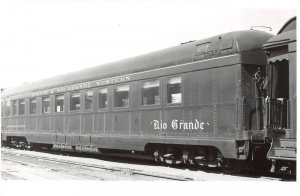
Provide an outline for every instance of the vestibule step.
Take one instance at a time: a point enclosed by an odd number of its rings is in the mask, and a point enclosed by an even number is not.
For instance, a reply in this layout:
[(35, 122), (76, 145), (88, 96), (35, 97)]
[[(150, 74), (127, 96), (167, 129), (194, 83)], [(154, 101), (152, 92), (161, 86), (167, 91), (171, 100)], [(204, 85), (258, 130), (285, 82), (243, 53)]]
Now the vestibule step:
[(296, 149), (294, 148), (277, 148), (276, 146), (275, 151), (275, 157), (285, 157), (292, 158), (296, 158)]
[(280, 147), (287, 148), (296, 148), (296, 139), (280, 139)]

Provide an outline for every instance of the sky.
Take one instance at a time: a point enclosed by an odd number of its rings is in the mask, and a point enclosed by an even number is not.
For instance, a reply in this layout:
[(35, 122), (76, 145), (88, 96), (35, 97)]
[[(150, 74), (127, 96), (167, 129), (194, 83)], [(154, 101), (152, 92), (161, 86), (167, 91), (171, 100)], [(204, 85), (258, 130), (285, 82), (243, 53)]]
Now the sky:
[(277, 0), (269, 1), (223, 1), (219, 0), (201, 1), (169, 1), (165, 0), (157, 1), (142, 0), (138, 1), (132, 0), (114, 1), (97, 0), (0, 0), (0, 63), (1, 73), (0, 82), (1, 88), (8, 88), (83, 69), (169, 47), (191, 40), (196, 40), (231, 31), (242, 30), (247, 30), (254, 26), (261, 25), (271, 27), (274, 35), (288, 19), (296, 15), (295, 1), (289, 0), (283, 2), (295, 2), (288, 4)]

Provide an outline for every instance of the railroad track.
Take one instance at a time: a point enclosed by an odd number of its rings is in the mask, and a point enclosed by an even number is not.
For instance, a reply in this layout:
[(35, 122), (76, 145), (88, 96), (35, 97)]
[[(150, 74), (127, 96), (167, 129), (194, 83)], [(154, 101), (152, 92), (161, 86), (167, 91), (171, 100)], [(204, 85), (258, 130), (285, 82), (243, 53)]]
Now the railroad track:
[[(44, 156), (36, 155), (26, 154), (26, 151), (22, 151), (18, 152), (19, 151), (14, 149), (14, 150), (2, 148), (1, 151), (2, 154), (9, 155), (10, 157), (17, 157), (18, 160), (22, 158), (33, 159), (40, 161), (43, 161), (69, 165), (72, 166), (83, 167), (92, 169), (96, 169), (114, 172), (120, 172), (120, 173), (129, 175), (134, 176), (142, 176), (154, 178), (159, 179), (171, 180), (176, 181), (193, 181), (194, 179), (192, 178), (173, 175), (164, 174), (156, 172), (151, 172), (139, 170), (138, 169), (128, 168), (109, 166), (100, 165), (96, 164), (82, 163), (74, 161), (66, 160), (60, 157), (58, 158), (53, 158)], [(11, 159), (6, 157), (6, 161)], [(15, 158), (13, 159), (16, 160)]]
[[(66, 169), (65, 165), (69, 165), (70, 167), (83, 168), (90, 170), (95, 171), (98, 177), (102, 175), (101, 172), (110, 173), (118, 177), (126, 176), (131, 179), (150, 180), (162, 180), (185, 181), (195, 181), (220, 180), (255, 180), (278, 181), (295, 181), (295, 179), (287, 179), (284, 177), (278, 177), (267, 175), (258, 175), (246, 173), (237, 175), (226, 175), (214, 170), (205, 170), (203, 171), (178, 168), (173, 168), (175, 174), (173, 174), (172, 168), (162, 167), (155, 166), (151, 164), (141, 167), (140, 162), (133, 161), (123, 164), (123, 161), (111, 162), (111, 159), (109, 158), (103, 162), (97, 158), (90, 156), (80, 156), (64, 152), (56, 151), (56, 153), (44, 151), (29, 151), (6, 147), (2, 147), (1, 151), (2, 155), (2, 160), (12, 161), (21, 164), (26, 163), (26, 161), (36, 160), (37, 165), (50, 165), (55, 162), (57, 166), (61, 165)], [(52, 166), (52, 170), (58, 170), (54, 163)], [(45, 162), (45, 164), (41, 164), (38, 162)], [(105, 178), (99, 177), (103, 180), (107, 180)], [(36, 165), (32, 166), (36, 168)], [(83, 175), (87, 175), (84, 172)]]

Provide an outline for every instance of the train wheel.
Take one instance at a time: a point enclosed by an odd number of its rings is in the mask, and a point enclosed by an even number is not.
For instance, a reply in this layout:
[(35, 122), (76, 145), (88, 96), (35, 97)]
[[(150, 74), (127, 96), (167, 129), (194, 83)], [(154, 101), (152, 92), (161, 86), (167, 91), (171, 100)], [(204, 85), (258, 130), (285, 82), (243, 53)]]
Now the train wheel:
[(240, 172), (242, 168), (242, 163), (241, 165), (240, 161), (228, 159), (229, 160), (225, 160), (224, 166), (221, 167), (223, 172), (226, 174), (231, 174), (229, 175), (236, 174), (240, 173)]

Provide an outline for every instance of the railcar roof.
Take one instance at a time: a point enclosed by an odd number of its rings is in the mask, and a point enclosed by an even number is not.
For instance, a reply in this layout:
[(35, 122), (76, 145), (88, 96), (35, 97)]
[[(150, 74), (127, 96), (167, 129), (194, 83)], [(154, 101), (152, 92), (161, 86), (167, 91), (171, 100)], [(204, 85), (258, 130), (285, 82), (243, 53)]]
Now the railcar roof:
[(212, 43), (211, 51), (221, 47), (222, 40), (232, 40), (232, 48), (229, 53), (221, 54), (221, 56), (237, 53), (244, 51), (261, 49), (264, 42), (269, 39), (272, 35), (264, 32), (246, 30), (248, 31), (239, 31), (222, 34), (201, 40), (190, 42), (158, 51), (127, 59), (90, 68), (66, 74), (43, 80), (4, 90), (1, 97), (6, 97), (39, 91), (46, 89), (53, 88), (90, 81), (108, 78), (117, 76), (124, 75), (162, 68), (163, 67), (169, 67), (184, 63), (188, 63), (205, 59), (214, 58), (214, 56), (205, 56), (201, 59), (195, 59), (195, 48), (199, 45), (206, 43)]
[(280, 45), (284, 43), (292, 42), (296, 41), (296, 17), (293, 17), (283, 25), (283, 26), (280, 30), (277, 35), (274, 36), (268, 40), (266, 42), (263, 46), (265, 49)]
[(279, 31), (278, 34), (282, 34), (280, 33), (286, 32), (292, 30), (296, 30), (296, 17), (297, 16), (293, 17), (287, 21)]

